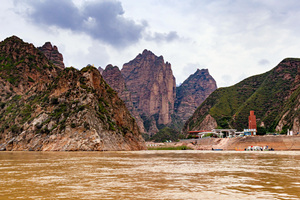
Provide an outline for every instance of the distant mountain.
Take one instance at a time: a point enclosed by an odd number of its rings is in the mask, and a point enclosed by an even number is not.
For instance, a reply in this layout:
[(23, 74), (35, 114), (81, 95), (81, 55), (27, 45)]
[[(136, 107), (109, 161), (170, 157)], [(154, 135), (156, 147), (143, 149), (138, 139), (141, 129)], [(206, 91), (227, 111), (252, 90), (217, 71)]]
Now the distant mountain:
[(192, 115), (195, 110), (210, 93), (216, 88), (216, 84), (214, 80), (209, 74), (208, 70), (198, 70), (185, 81), (181, 86), (176, 89), (175, 79), (171, 68), (171, 64), (167, 62), (165, 63), (162, 56), (157, 56), (148, 50), (145, 50), (131, 61), (123, 65), (121, 72), (117, 66), (108, 65), (102, 74), (107, 83), (114, 89), (117, 91), (119, 96), (126, 104), (131, 113), (135, 118), (139, 126), (141, 131), (152, 135), (156, 133), (165, 126), (171, 127), (174, 129), (181, 130), (184, 122), (186, 120)]
[(56, 151), (72, 151), (81, 150), (85, 151), (96, 150), (137, 150), (145, 148), (144, 143), (135, 120), (131, 116), (123, 101), (119, 98), (114, 90), (105, 82), (97, 69), (90, 66), (86, 67), (79, 71), (73, 68), (67, 68), (63, 69), (57, 66), (45, 56), (42, 51), (14, 36), (5, 40), (0, 43), (0, 150), (28, 150), (45, 151), (49, 150)]
[(234, 128), (240, 130), (248, 127), (248, 118), (250, 110), (254, 110), (257, 119), (258, 131), (264, 132), (265, 131), (270, 132), (277, 131), (286, 133), (287, 129), (291, 130), (295, 133), (300, 132), (299, 124), (300, 112), (300, 59), (294, 58), (286, 58), (273, 69), (266, 73), (248, 78), (233, 86), (224, 88), (220, 88), (213, 92), (197, 109), (193, 115), (184, 126), (183, 133), (192, 130), (205, 130), (219, 127), (222, 128)]
[(175, 111), (177, 116), (184, 122), (190, 118), (193, 114), (196, 109), (213, 91), (217, 89), (217, 86), (215, 81), (211, 75), (209, 74), (208, 69), (203, 69), (201, 70), (197, 69), (197, 71), (193, 74), (188, 77), (178, 88), (177, 86), (176, 92)]

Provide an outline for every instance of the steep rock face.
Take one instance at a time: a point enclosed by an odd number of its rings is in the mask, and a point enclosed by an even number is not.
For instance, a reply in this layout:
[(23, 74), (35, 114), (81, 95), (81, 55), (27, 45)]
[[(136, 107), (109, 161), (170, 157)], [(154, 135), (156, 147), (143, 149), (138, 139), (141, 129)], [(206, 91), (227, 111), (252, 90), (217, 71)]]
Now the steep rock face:
[(119, 94), (119, 97), (122, 97), (122, 95), (126, 89), (125, 80), (121, 73), (121, 72), (117, 66), (107, 65), (105, 69), (104, 71), (103, 69), (102, 75), (105, 80), (110, 86), (111, 87)]
[(123, 65), (121, 72), (125, 80), (127, 89), (131, 92), (131, 99), (134, 106), (143, 118), (145, 127), (147, 131), (151, 129), (151, 119), (153, 116), (156, 121), (156, 124), (161, 124), (165, 125), (171, 123), (171, 116), (174, 112), (174, 106), (176, 91), (175, 79), (171, 69), (171, 65), (167, 62), (165, 63), (162, 56), (158, 57), (148, 50), (144, 50), (142, 54), (140, 54), (133, 60)]
[(216, 83), (209, 73), (207, 69), (198, 70), (192, 75), (175, 91), (175, 79), (172, 73), (171, 67), (169, 63), (165, 63), (162, 56), (158, 57), (148, 50), (144, 50), (142, 54), (140, 54), (133, 60), (128, 63), (124, 64), (123, 68), (120, 73), (119, 68), (108, 65), (105, 70), (101, 69), (98, 69), (102, 74), (105, 80), (111, 87), (117, 91), (119, 96), (124, 102), (135, 118), (142, 132), (152, 135), (156, 133), (166, 125), (177, 130), (181, 130), (184, 121), (185, 121), (192, 115), (194, 111), (204, 100), (210, 93), (216, 89)]
[[(131, 94), (126, 87), (125, 80), (121, 73), (121, 72), (117, 66), (108, 65), (102, 72), (102, 75), (105, 81), (117, 92), (119, 97), (124, 101), (127, 107), (135, 119), (139, 127), (141, 132), (144, 133), (145, 131), (143, 121), (140, 116), (139, 114), (133, 105), (131, 98)], [(99, 68), (98, 69), (100, 72)]]
[(248, 118), (250, 110), (254, 110), (256, 115), (257, 123), (260, 129), (264, 129), (268, 132), (278, 131), (281, 132), (286, 133), (287, 129), (291, 130), (295, 133), (299, 132), (299, 121), (300, 111), (299, 107), (300, 92), (299, 85), (300, 59), (292, 58), (286, 58), (272, 70), (263, 74), (248, 78), (233, 86), (225, 88), (220, 88), (213, 92), (197, 109), (191, 118), (186, 123), (184, 127), (183, 132), (191, 130), (203, 129), (201, 125), (206, 116), (209, 115), (217, 122), (217, 126), (224, 128), (234, 128), (241, 130), (248, 127)]
[(63, 57), (61, 53), (59, 52), (57, 47), (52, 45), (50, 42), (46, 42), (43, 46), (38, 48), (38, 49), (42, 51), (48, 59), (49, 60), (53, 62), (53, 64), (61, 69), (64, 69), (65, 67), (63, 60)]
[(176, 95), (175, 110), (176, 114), (181, 120), (185, 122), (188, 118), (190, 118), (196, 109), (213, 91), (217, 89), (217, 86), (215, 81), (211, 75), (209, 73), (207, 69), (203, 69), (201, 70), (197, 69), (197, 71), (193, 74), (188, 77), (178, 88), (177, 86)]
[[(0, 105), (0, 150), (25, 150), (48, 151), (107, 150), (134, 150), (145, 149), (144, 143), (135, 120), (131, 116), (124, 103), (103, 79), (98, 70), (93, 67), (87, 67), (79, 71), (73, 68), (67, 68), (63, 70), (55, 66), (38, 50), (30, 44), (25, 43), (16, 37), (12, 37), (0, 43), (1, 52), (0, 79), (1, 90)], [(33, 72), (38, 76), (29, 78), (30, 73), (17, 73), (18, 71)], [(14, 88), (20, 85), (24, 85), (23, 89), (15, 90)], [(17, 57), (13, 52), (19, 52)], [(40, 71), (40, 65), (45, 69)]]
[(102, 76), (104, 69), (102, 67), (98, 67), (98, 70)]

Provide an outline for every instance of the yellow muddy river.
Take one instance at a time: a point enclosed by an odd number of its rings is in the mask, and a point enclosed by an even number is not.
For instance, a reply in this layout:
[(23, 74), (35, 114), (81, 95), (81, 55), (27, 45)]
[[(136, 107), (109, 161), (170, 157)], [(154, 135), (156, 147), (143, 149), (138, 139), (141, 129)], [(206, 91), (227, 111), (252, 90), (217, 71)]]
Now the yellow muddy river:
[(52, 199), (175, 199), (231, 199), (239, 199), (300, 199), (300, 152), (221, 152), (199, 151), (141, 151), (137, 152), (6, 152), (0, 152), (0, 199), (33, 199), (37, 200)]

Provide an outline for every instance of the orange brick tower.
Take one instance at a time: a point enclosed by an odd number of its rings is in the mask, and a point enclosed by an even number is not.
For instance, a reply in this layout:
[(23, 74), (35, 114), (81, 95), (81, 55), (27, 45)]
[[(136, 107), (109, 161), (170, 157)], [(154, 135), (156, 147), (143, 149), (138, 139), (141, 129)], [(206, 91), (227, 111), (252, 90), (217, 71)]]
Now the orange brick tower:
[[(255, 129), (255, 133), (257, 128), (256, 121), (256, 116), (254, 115), (254, 111), (250, 111), (249, 122), (249, 129)], [(251, 131), (252, 136), (253, 134), (253, 132)]]

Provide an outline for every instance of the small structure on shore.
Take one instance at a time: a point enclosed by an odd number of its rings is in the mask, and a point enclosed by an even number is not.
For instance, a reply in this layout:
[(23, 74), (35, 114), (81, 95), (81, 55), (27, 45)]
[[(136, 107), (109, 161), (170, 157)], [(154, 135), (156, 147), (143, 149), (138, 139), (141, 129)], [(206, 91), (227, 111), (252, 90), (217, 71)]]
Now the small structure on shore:
[[(248, 118), (248, 129), (244, 129), (244, 131), (242, 132), (237, 132), (237, 130), (235, 129), (218, 129), (206, 130), (190, 131), (188, 132), (194, 139), (199, 138), (199, 139), (210, 134), (211, 137), (224, 138), (228, 138), (240, 136), (255, 136), (257, 131), (256, 117), (253, 110), (250, 111), (250, 115)], [(197, 136), (198, 134), (198, 138)]]
[[(249, 122), (249, 129), (245, 129), (247, 130), (246, 132), (250, 132), (252, 136), (255, 135), (256, 135), (257, 126), (256, 121), (256, 116), (254, 115), (254, 111), (250, 111)], [(245, 130), (243, 131), (245, 132)]]

